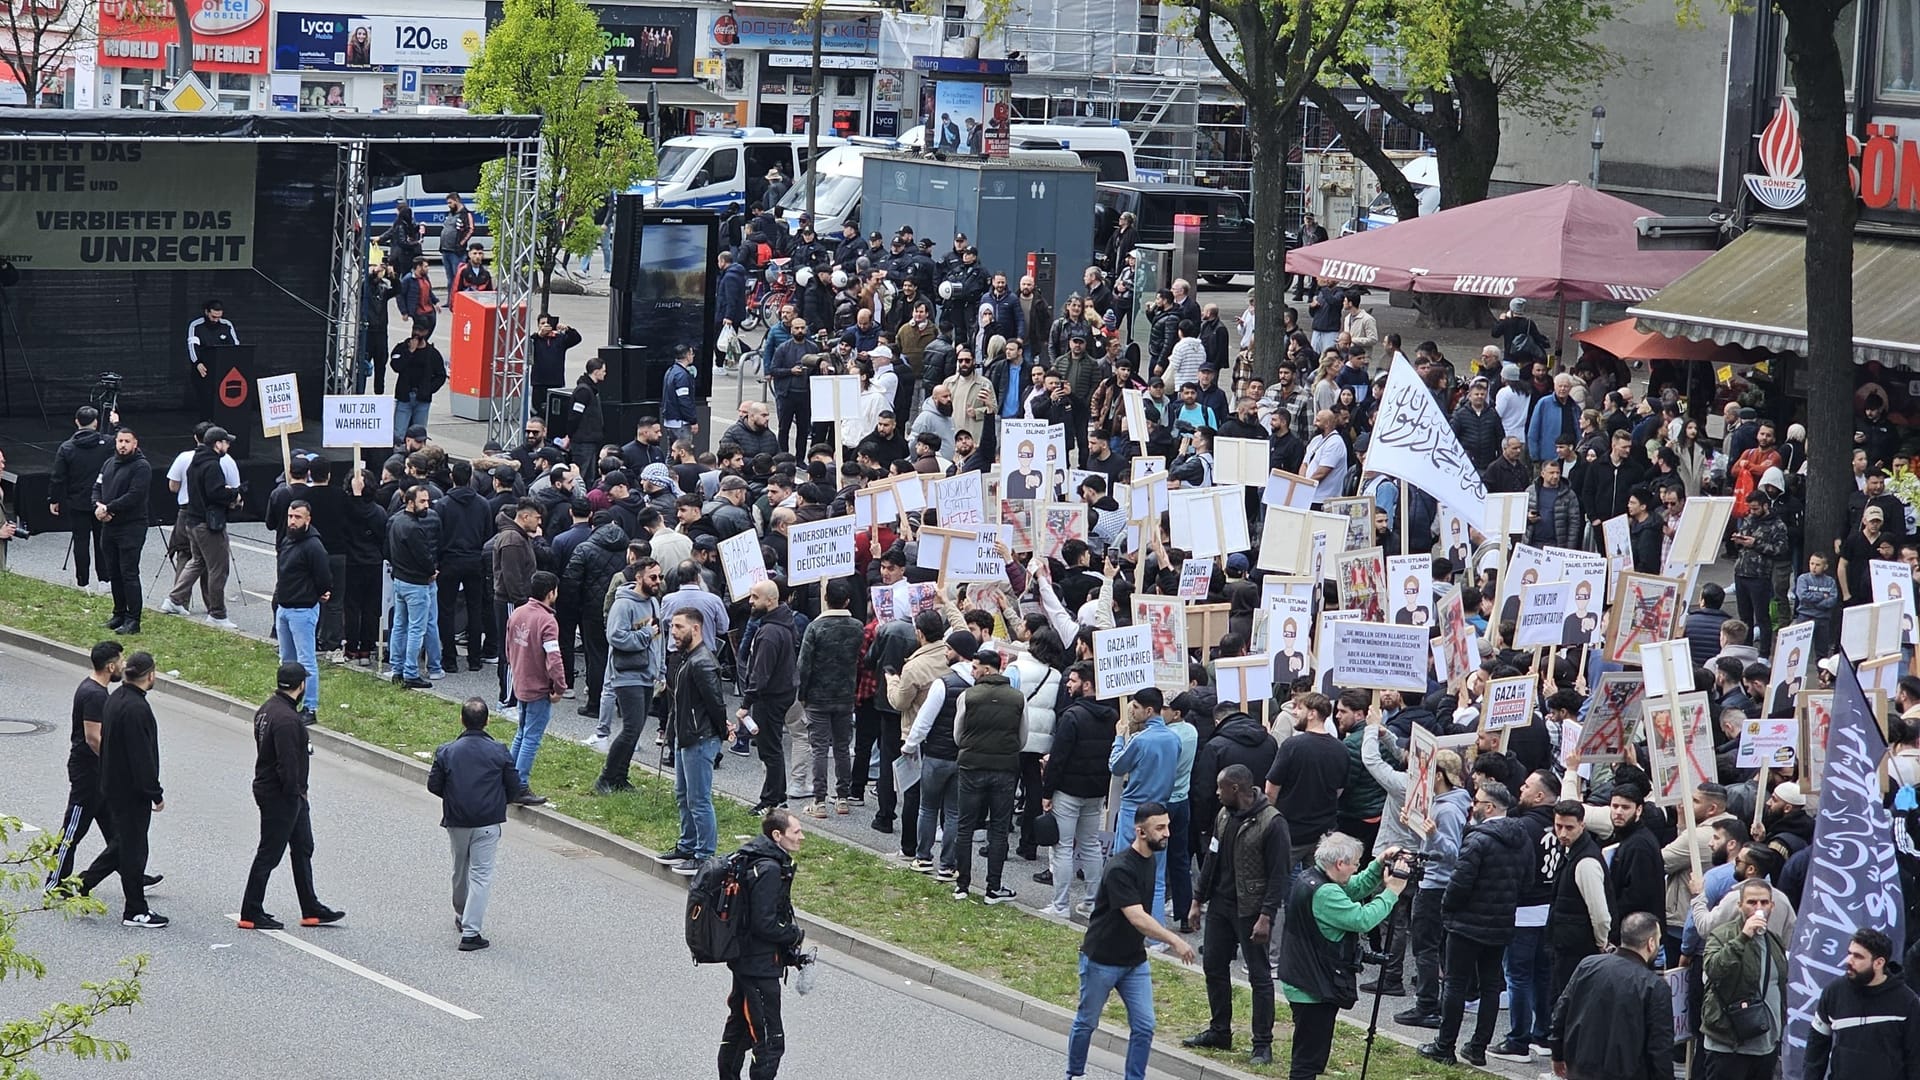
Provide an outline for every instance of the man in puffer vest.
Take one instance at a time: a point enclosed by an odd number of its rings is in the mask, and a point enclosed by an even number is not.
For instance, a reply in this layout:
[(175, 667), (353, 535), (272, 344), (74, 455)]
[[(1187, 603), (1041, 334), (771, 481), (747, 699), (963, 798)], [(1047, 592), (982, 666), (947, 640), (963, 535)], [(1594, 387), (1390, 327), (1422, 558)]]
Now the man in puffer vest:
[(1026, 740), (1025, 698), (1002, 673), (1002, 656), (998, 651), (981, 649), (974, 656), (975, 684), (962, 695), (954, 717), (954, 738), (959, 750), (959, 828), (956, 849), (958, 875), (953, 892), (954, 900), (968, 900), (972, 869), (972, 835), (983, 825), (987, 832), (987, 871), (984, 898), (989, 905), (1014, 899), (1014, 892), (1002, 886), (1002, 873), (1006, 858), (1015, 790), (1019, 777), (1019, 753)]

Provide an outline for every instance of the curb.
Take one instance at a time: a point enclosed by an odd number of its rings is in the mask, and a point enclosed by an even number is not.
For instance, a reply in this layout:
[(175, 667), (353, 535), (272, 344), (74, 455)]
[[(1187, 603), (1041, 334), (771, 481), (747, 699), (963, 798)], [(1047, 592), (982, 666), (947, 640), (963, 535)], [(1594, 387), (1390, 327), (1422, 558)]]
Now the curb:
[[(795, 920), (807, 930), (808, 938), (899, 977), (987, 1007), (1066, 1038), (1075, 1016), (1072, 1012), (799, 910)], [(649, 851), (617, 835), (542, 807), (510, 806), (509, 815), (530, 826), (684, 888), (686, 880), (655, 860)], [(421, 781), (430, 768), (426, 763), (316, 724), (308, 730), (314, 742), (332, 752), (406, 780)], [(1180, 1050), (1155, 1044), (1150, 1054), (1149, 1069), (1177, 1080), (1251, 1080), (1254, 1075)], [(159, 693), (249, 724), (258, 706), (191, 683), (169, 678), (156, 686)], [(0, 626), (0, 643), (68, 664), (89, 665), (85, 651), (11, 627)], [(1093, 1031), (1092, 1046), (1122, 1058), (1127, 1052), (1128, 1032), (1103, 1025)]]

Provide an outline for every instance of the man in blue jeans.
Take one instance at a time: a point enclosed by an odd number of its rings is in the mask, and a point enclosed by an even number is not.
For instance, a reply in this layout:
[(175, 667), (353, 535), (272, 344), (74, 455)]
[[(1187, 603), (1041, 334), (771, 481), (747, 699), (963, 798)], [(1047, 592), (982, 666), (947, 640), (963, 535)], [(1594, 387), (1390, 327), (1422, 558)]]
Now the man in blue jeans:
[[(930, 685), (923, 703), (903, 741), (901, 756), (919, 759), (920, 774), (915, 857), (910, 867), (917, 872), (931, 874), (941, 882), (958, 880), (957, 856), (959, 805), (959, 749), (954, 737), (954, 723), (959, 701), (974, 683), (973, 663), (979, 648), (977, 637), (970, 631), (954, 630), (945, 637), (945, 656), (950, 670)], [(941, 839), (937, 863), (933, 857), (936, 829)]]
[(1554, 809), (1560, 782), (1552, 770), (1542, 769), (1531, 773), (1520, 787), (1517, 807), (1510, 816), (1526, 828), (1532, 871), (1523, 881), (1516, 910), (1514, 935), (1505, 951), (1504, 968), (1510, 1003), (1507, 1037), (1486, 1050), (1488, 1057), (1524, 1064), (1533, 1061), (1532, 1046), (1546, 1047), (1552, 1012), (1552, 956), (1547, 943), (1547, 920), (1567, 853), (1553, 832)]
[(566, 687), (556, 616), (553, 610), (559, 587), (557, 576), (546, 570), (533, 574), (529, 602), (519, 607), (509, 621), (502, 647), (502, 663), (512, 663), (512, 692), (519, 707), (519, 726), (509, 749), (523, 784), (530, 783), (531, 771), (550, 719), (553, 704), (561, 699)]
[(672, 732), (674, 743), (674, 789), (680, 815), (681, 834), (674, 849), (657, 857), (677, 874), (691, 878), (702, 862), (714, 855), (717, 845), (717, 825), (713, 801), (713, 768), (723, 740), (732, 737), (721, 689), (717, 660), (706, 639), (706, 620), (697, 608), (685, 607), (671, 615), (670, 632), (683, 658), (672, 686)]
[[(1161, 713), (1165, 703), (1161, 690), (1151, 687), (1139, 691), (1130, 701), (1128, 722), (1116, 736), (1109, 754), (1109, 769), (1115, 777), (1125, 777), (1115, 824), (1116, 855), (1125, 849), (1122, 841), (1131, 835), (1138, 807), (1154, 802), (1164, 808), (1172, 793), (1180, 751), (1180, 739), (1168, 728)], [(1155, 856), (1155, 881), (1149, 909), (1155, 920), (1164, 920), (1166, 881), (1166, 861), (1163, 853)]]
[(316, 637), (322, 604), (329, 599), (334, 586), (328, 557), (318, 535), (311, 530), (311, 508), (306, 501), (291, 502), (286, 513), (286, 527), (278, 544), (276, 582), (273, 597), (280, 662), (298, 662), (306, 671), (302, 720), (309, 725), (315, 721), (319, 699)]
[(393, 624), (389, 650), (393, 681), (414, 689), (431, 689), (432, 683), (421, 676), (419, 660), (429, 626), (437, 607), (433, 586), (438, 569), (438, 519), (430, 513), (431, 494), (425, 485), (416, 484), (408, 489), (403, 510), (389, 519), (387, 541), (388, 555), (393, 581)]
[(1118, 991), (1127, 1012), (1130, 1030), (1124, 1074), (1125, 1080), (1145, 1079), (1156, 1024), (1145, 940), (1150, 937), (1168, 947), (1184, 964), (1192, 965), (1196, 955), (1192, 946), (1168, 929), (1146, 910), (1155, 895), (1157, 871), (1169, 841), (1170, 825), (1166, 806), (1149, 800), (1130, 808), (1128, 832), (1132, 840), (1111, 859), (1101, 880), (1081, 950), (1079, 1003), (1070, 1031), (1065, 1076), (1069, 1080), (1084, 1076), (1092, 1033), (1111, 993)]

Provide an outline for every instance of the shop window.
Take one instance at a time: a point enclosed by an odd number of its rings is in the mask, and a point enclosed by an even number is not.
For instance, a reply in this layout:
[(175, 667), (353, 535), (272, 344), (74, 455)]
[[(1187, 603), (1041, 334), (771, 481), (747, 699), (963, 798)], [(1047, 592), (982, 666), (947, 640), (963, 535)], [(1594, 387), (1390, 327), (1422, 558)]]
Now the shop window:
[(723, 88), (725, 92), (735, 94), (744, 93), (746, 78), (746, 62), (744, 58), (730, 57), (725, 60)]
[(848, 98), (860, 96), (857, 77), (851, 76), (837, 76), (835, 82), (835, 93), (837, 97)]
[[(1881, 10), (1882, 23), (1880, 37), (1879, 88), (1882, 94), (1920, 101), (1920, 66), (1916, 62), (1916, 45), (1920, 43), (1920, 0), (1887, 0)], [(1856, 4), (1850, 7), (1846, 17), (1851, 23)]]
[[(1848, 3), (1841, 12), (1836, 22), (1835, 34), (1843, 69), (1842, 79), (1849, 102), (1854, 98), (1854, 77), (1859, 31), (1858, 22), (1860, 3)], [(1785, 57), (1785, 22), (1776, 17), (1776, 59), (1779, 84), (1782, 92), (1791, 95), (1795, 94), (1790, 70)], [(1906, 17), (1910, 25), (1914, 19), (1916, 4), (1920, 4), (1920, 0), (1887, 0), (1892, 5), (1905, 5)], [(1882, 85), (1892, 81), (1887, 74), (1887, 65), (1882, 63)], [(1907, 55), (1912, 56), (1911, 43)]]

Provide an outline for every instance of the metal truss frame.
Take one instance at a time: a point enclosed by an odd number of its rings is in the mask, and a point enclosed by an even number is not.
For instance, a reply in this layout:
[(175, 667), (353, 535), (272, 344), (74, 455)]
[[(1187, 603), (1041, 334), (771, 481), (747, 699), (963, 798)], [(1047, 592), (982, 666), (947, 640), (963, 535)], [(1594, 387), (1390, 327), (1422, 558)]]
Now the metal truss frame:
[[(355, 388), (355, 366), (360, 361), (363, 296), (368, 269), (369, 238), (366, 234), (371, 194), (370, 144), (362, 140), (337, 143), (332, 261), (329, 282), (329, 314), (324, 391), (329, 394), (351, 394)], [(374, 357), (372, 363), (385, 363), (385, 357)]]
[(541, 176), (541, 140), (536, 138), (509, 142), (500, 184), (498, 211), (491, 224), (495, 238), (493, 275), (499, 303), (495, 324), (490, 376), (492, 408), (488, 420), (488, 437), (513, 446), (535, 404), (528, 399), (527, 384), (530, 371), (530, 341), (536, 278), (535, 254), (536, 199)]

